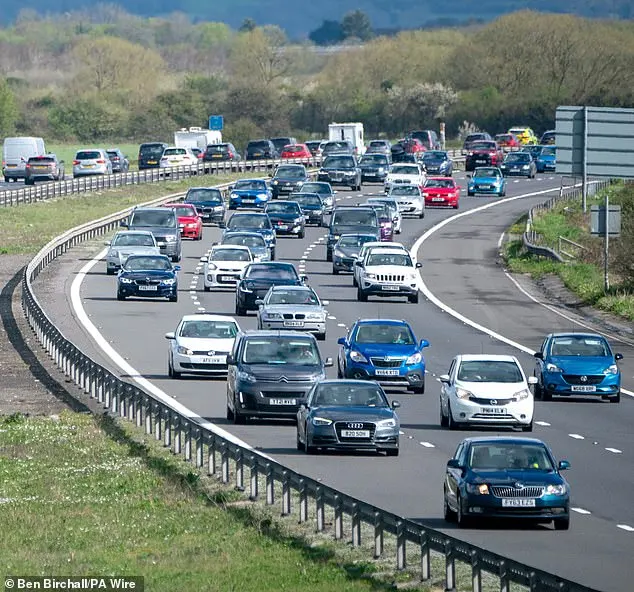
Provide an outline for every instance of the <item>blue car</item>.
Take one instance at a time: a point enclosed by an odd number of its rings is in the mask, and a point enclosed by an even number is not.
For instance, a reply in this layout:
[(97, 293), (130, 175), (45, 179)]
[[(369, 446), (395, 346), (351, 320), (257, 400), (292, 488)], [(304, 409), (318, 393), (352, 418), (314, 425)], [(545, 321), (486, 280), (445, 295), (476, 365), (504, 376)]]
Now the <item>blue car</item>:
[(272, 198), (272, 193), (266, 181), (258, 179), (244, 179), (236, 181), (234, 185), (230, 187), (229, 196), (229, 209), (234, 210), (241, 207), (252, 208), (263, 208)]
[(132, 255), (126, 259), (117, 277), (117, 300), (124, 300), (129, 297), (139, 297), (166, 298), (171, 302), (178, 302), (178, 284), (177, 273), (181, 266), (173, 266), (169, 257), (162, 255)]
[(267, 245), (271, 252), (271, 260), (275, 259), (276, 238), (276, 234), (268, 215), (264, 213), (238, 213), (232, 215), (229, 219), (223, 232), (223, 239), (230, 233), (238, 231), (252, 232), (256, 232), (262, 235)]
[(427, 173), (436, 176), (445, 176), (449, 177), (452, 176), (453, 170), (453, 162), (446, 151), (436, 150), (430, 150), (423, 153), (422, 161), (425, 166)]
[(447, 521), (456, 521), (461, 528), (477, 518), (506, 518), (528, 520), (539, 522), (553, 522), (555, 530), (568, 530), (570, 519), (570, 487), (560, 472), (570, 468), (570, 462), (563, 460), (557, 462), (548, 446), (540, 440), (529, 438), (505, 437), (479, 437), (464, 439), (458, 446), (454, 456), (447, 463), (444, 485), (444, 516)]
[(506, 194), (506, 181), (500, 169), (496, 167), (477, 167), (468, 182), (467, 195), (472, 196), (479, 194), (492, 194), (503, 198)]
[(536, 162), (537, 172), (555, 172), (556, 168), (556, 147), (551, 145), (552, 146), (543, 146), (540, 151), (536, 158)]
[(338, 378), (347, 378), (373, 380), (386, 387), (405, 387), (415, 393), (423, 394), (425, 390), (425, 361), (421, 351), (430, 344), (425, 339), (418, 342), (409, 324), (403, 320), (367, 319), (355, 321), (347, 336), (337, 341), (341, 346), (338, 357)]
[(601, 335), (589, 333), (552, 333), (545, 338), (539, 351), (534, 354), (536, 361), (535, 375), (539, 381), (535, 386), (535, 397), (550, 401), (554, 395), (573, 396), (597, 395), (614, 403), (620, 402), (621, 373), (617, 362), (623, 358), (622, 354), (613, 353), (607, 340)]

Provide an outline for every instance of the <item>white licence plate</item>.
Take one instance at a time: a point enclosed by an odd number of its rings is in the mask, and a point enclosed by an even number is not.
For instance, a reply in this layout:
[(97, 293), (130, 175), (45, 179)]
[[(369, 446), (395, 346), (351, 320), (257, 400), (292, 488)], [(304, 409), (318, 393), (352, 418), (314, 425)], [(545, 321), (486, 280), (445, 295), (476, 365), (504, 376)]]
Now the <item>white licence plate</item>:
[(596, 388), (595, 386), (585, 385), (573, 385), (575, 386), (571, 386), (571, 391), (576, 392), (596, 392)]
[(490, 185), (482, 184), (484, 185), (480, 185), (479, 188), (484, 189), (490, 189), (491, 187)]
[(226, 363), (226, 357), (224, 356), (213, 356), (211, 357), (206, 357), (202, 358), (202, 363), (207, 364), (222, 364)]
[(227, 275), (221, 275), (223, 276), (219, 276), (219, 281), (226, 281), (224, 282), (233, 281), (237, 281), (237, 278), (233, 276)]
[(440, 202), (444, 201), (444, 198), (440, 197), (436, 197), (432, 198), (432, 201), (436, 202)]
[(304, 326), (304, 322), (302, 321), (284, 321), (284, 326), (289, 327), (302, 327)]
[(288, 225), (284, 224), (279, 224), (275, 227), (278, 229), (282, 230), (286, 230), (288, 229)]
[(378, 376), (398, 376), (399, 374), (399, 370), (387, 369), (376, 369), (374, 373)]
[(251, 198), (242, 198), (242, 202), (245, 203), (254, 203), (255, 201), (255, 199)]
[(294, 399), (280, 399), (274, 398), (276, 399), (269, 399), (269, 405), (289, 406), (296, 405), (298, 400)]
[(341, 430), (341, 436), (347, 438), (369, 438), (370, 434), (369, 430)]
[(157, 285), (139, 285), (138, 287), (139, 291), (157, 291), (158, 287)]
[(389, 291), (397, 291), (399, 290), (399, 286), (395, 285), (382, 285), (381, 288), (382, 290)]
[(524, 499), (502, 498), (502, 507), (535, 507), (535, 499)]
[(481, 413), (483, 414), (496, 415), (503, 415), (505, 414), (505, 410), (504, 408), (494, 407), (482, 407), (481, 409)]

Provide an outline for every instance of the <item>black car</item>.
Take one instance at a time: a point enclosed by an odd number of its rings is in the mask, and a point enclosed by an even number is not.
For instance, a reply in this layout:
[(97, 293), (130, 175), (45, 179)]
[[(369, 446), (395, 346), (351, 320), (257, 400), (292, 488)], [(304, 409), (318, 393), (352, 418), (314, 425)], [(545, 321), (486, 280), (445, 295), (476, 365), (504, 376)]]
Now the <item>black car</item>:
[(390, 158), (384, 153), (366, 153), (359, 161), (359, 167), (361, 170), (362, 181), (377, 182), (383, 182), (386, 178), (390, 163)]
[(239, 231), (256, 232), (263, 236), (267, 245), (271, 252), (271, 259), (275, 260), (276, 238), (276, 233), (267, 214), (263, 213), (238, 213), (232, 215), (227, 222), (225, 231), (223, 233), (223, 237), (229, 233)]
[(302, 212), (306, 220), (306, 224), (314, 224), (318, 226), (323, 226), (324, 221), (324, 217), (326, 213), (326, 207), (321, 197), (318, 193), (307, 193), (302, 192), (298, 193), (294, 193), (289, 196), (289, 199), (299, 204)]
[(245, 160), (251, 160), (274, 159), (279, 157), (279, 154), (271, 141), (267, 139), (260, 139), (258, 140), (253, 140), (248, 143), (245, 153)]
[(241, 156), (232, 143), (221, 143), (219, 144), (211, 144), (207, 146), (202, 157), (203, 162), (232, 161), (241, 161)]
[(278, 285), (303, 285), (306, 279), (306, 275), (299, 275), (292, 263), (272, 262), (253, 263), (247, 266), (237, 286), (235, 311), (238, 316), (245, 316), (249, 310), (253, 311), (259, 309), (256, 300), (263, 299), (271, 286)]
[(334, 245), (332, 258), (333, 266), (332, 271), (334, 275), (344, 272), (353, 272), (354, 264), (358, 257), (362, 246), (367, 242), (377, 241), (375, 234), (343, 234)]
[(138, 166), (139, 170), (154, 168), (159, 168), (161, 158), (163, 155), (165, 149), (168, 148), (168, 144), (159, 142), (148, 142), (140, 145), (138, 159)]
[(297, 144), (296, 138), (292, 137), (273, 137), (275, 138), (270, 138), (270, 140), (274, 146), (276, 151), (280, 156), (285, 146)]
[(112, 164), (112, 173), (127, 173), (129, 170), (129, 160), (123, 153), (119, 148), (108, 148), (106, 152)]
[(322, 359), (315, 337), (310, 334), (291, 331), (246, 331), (237, 334), (231, 354), (227, 357), (228, 368), (227, 385), (226, 418), (237, 424), (242, 424), (252, 417), (267, 417), (295, 419), (300, 406), (305, 403), (306, 397), (314, 384), (325, 379), (325, 367), (334, 365), (331, 358)]
[(334, 245), (343, 234), (369, 234), (375, 236), (375, 241), (380, 241), (380, 227), (376, 211), (371, 207), (354, 206), (336, 207), (330, 221), (329, 230), (326, 247), (326, 261), (332, 261)]
[(273, 176), (270, 183), (273, 199), (279, 198), (282, 195), (286, 195), (299, 190), (304, 183), (309, 180), (309, 176), (303, 164), (286, 164), (278, 166)]
[(442, 176), (452, 176), (453, 170), (453, 162), (446, 151), (433, 150), (425, 152), (422, 158), (422, 162), (425, 166), (426, 172), (433, 175)]
[(268, 203), (265, 208), (265, 212), (268, 216), (277, 235), (294, 235), (301, 239), (305, 237), (305, 218), (302, 210), (299, 204), (294, 201)]
[(209, 187), (193, 187), (189, 188), (183, 201), (186, 203), (194, 205), (198, 213), (201, 217), (203, 223), (217, 223), (220, 227), (224, 226), (226, 207), (221, 190)]
[(349, 187), (353, 190), (360, 191), (362, 182), (361, 171), (355, 157), (349, 154), (333, 154), (325, 158), (318, 173), (318, 181), (328, 182), (332, 185), (344, 185)]
[(514, 152), (508, 153), (500, 167), (503, 176), (524, 176), (528, 178), (534, 178), (537, 173), (535, 161), (530, 153), (521, 151), (523, 152)]

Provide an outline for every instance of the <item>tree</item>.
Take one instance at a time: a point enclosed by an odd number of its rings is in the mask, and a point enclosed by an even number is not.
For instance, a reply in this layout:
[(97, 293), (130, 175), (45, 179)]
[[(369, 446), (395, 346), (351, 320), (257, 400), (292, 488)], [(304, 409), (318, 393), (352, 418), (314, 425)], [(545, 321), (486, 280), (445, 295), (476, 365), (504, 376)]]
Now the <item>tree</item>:
[(245, 18), (242, 23), (239, 29), (239, 32), (250, 32), (257, 28), (257, 25), (255, 21), (251, 18)]
[(266, 86), (283, 78), (290, 72), (290, 61), (282, 45), (278, 45), (283, 41), (276, 30), (274, 37), (272, 31), (258, 28), (251, 31), (240, 34), (237, 38), (230, 55), (230, 65), (233, 76), (241, 81), (246, 81), (257, 86), (262, 84)]
[(331, 20), (324, 20), (319, 28), (316, 29), (309, 33), (309, 39), (317, 45), (325, 46), (328, 45), (336, 44), (344, 40), (345, 36), (342, 29), (341, 23)]
[(125, 111), (119, 105), (93, 97), (65, 100), (51, 109), (49, 113), (49, 122), (55, 137), (62, 139), (75, 139), (88, 142), (110, 139), (116, 136), (120, 137), (125, 133), (122, 124), (125, 120)]
[(347, 13), (344, 17), (341, 24), (341, 29), (345, 39), (354, 38), (364, 41), (371, 39), (374, 35), (370, 20), (366, 13), (360, 10), (355, 10)]
[(4, 79), (0, 79), (0, 136), (5, 136), (13, 133), (18, 117), (18, 109), (16, 103), (15, 96)]

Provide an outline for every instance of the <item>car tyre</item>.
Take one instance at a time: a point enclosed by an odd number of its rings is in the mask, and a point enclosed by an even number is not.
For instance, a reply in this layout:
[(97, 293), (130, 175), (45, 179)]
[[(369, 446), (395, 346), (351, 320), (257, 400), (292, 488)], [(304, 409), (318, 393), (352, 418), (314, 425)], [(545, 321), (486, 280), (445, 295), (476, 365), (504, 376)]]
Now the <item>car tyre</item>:
[(339, 274), (339, 270), (337, 269), (333, 266), (333, 267), (332, 271), (333, 275), (337, 275)]
[(533, 421), (532, 421), (527, 425), (523, 425), (521, 426), (522, 432), (532, 432), (533, 430)]
[(320, 333), (316, 334), (316, 339), (319, 341), (325, 341), (326, 339), (326, 332), (322, 333)]
[(276, 257), (276, 251), (274, 247), (272, 250), (271, 248), (271, 261), (275, 261)]
[(552, 392), (547, 389), (548, 388), (542, 387), (541, 390), (541, 400), (544, 401), (552, 401)]
[(178, 295), (177, 293), (172, 296), (168, 297), (169, 302), (177, 302), (178, 300)]
[(421, 385), (420, 386), (412, 387), (412, 392), (415, 394), (424, 394), (425, 392), (425, 379), (423, 376), (423, 380)]
[(568, 517), (562, 518), (558, 518), (553, 520), (554, 529), (560, 531), (565, 530), (569, 530), (570, 522), (570, 520), (569, 515)]
[(456, 515), (453, 511), (449, 506), (445, 492), (443, 499), (443, 514), (445, 521), (450, 522), (456, 522)]
[(177, 379), (181, 378), (181, 373), (174, 370), (172, 361), (168, 359), (168, 375), (170, 378)]
[(448, 404), (448, 408), (447, 427), (452, 431), (456, 431), (461, 429), (461, 424), (457, 422), (453, 419), (453, 417), (450, 404)]
[(234, 408), (233, 417), (233, 421), (235, 425), (243, 425), (247, 424), (247, 418), (245, 415), (239, 414)]
[(614, 396), (609, 398), (610, 403), (620, 403), (621, 398), (621, 394), (620, 391)]
[(409, 303), (416, 304), (418, 304), (419, 300), (419, 294), (417, 291), (416, 294), (408, 296), (408, 299)]
[(117, 294), (117, 300), (122, 301), (123, 301), (127, 298), (126, 297), (123, 293), (124, 292), (118, 291)]
[(332, 262), (332, 252), (328, 250), (326, 252), (326, 261), (328, 262)]
[(462, 499), (459, 495), (457, 499), (457, 504), (456, 521), (459, 527), (464, 528), (468, 527), (470, 523), (470, 517), (464, 513)]
[(107, 267), (106, 270), (106, 274), (109, 275), (114, 275), (115, 273), (115, 269)]
[(424, 208), (419, 215), (419, 219), (424, 219), (425, 215), (425, 213)]
[(246, 316), (247, 314), (246, 308), (239, 306), (240, 305), (236, 302), (235, 312), (237, 316)]
[(228, 405), (226, 407), (226, 419), (230, 421), (233, 421), (234, 417), (234, 413)]
[(395, 457), (399, 456), (399, 448), (388, 448), (390, 449), (385, 449), (385, 452), (386, 456), (391, 457)]
[(296, 447), (298, 451), (303, 451), (304, 449), (304, 445), (301, 441), (299, 436), (299, 432), (298, 431), (296, 438)]
[(307, 454), (312, 455), (316, 455), (318, 450), (316, 446), (309, 445), (308, 441), (308, 437), (306, 437), (306, 441), (304, 450)]
[(305, 231), (303, 228), (297, 235), (299, 239), (304, 239), (305, 237)]
[(358, 282), (357, 284), (356, 276), (353, 275), (352, 280), (353, 287), (358, 287)]
[(473, 197), (475, 194), (474, 192), (468, 191), (467, 194), (469, 197)]
[(180, 260), (180, 256), (177, 254), (175, 255), (171, 255), (171, 257), (170, 257), (172, 262), (178, 262)]
[(368, 300), (368, 295), (359, 287), (358, 286), (357, 293), (357, 300), (363, 302), (367, 302)]
[(212, 289), (208, 286), (204, 286), (204, 291), (206, 292), (210, 292), (211, 290)]
[(444, 415), (442, 406), (442, 402), (441, 400), (439, 404), (440, 410), (440, 426), (443, 427), (448, 427), (449, 423), (448, 421), (448, 417)]

